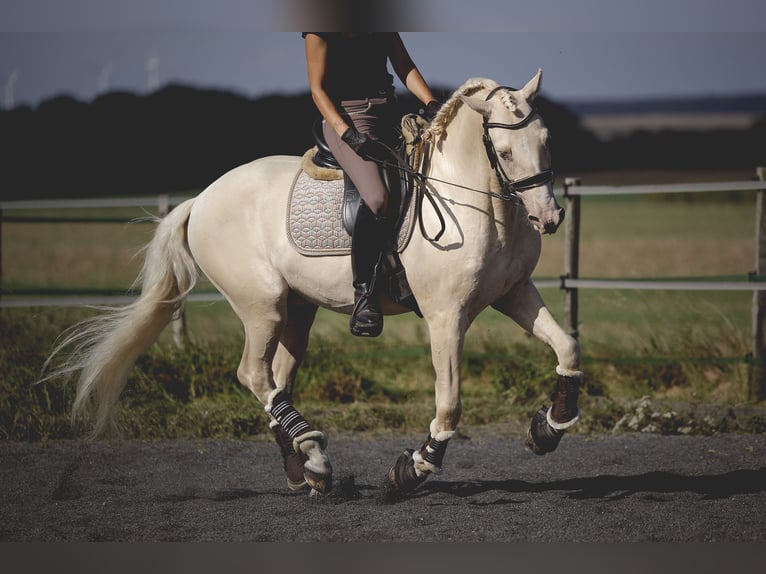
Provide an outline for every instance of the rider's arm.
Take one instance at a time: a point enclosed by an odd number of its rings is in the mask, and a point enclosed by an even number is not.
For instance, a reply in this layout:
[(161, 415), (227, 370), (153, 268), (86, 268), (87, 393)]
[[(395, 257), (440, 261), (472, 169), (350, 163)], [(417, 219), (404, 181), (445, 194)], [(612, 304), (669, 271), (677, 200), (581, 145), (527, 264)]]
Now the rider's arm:
[(327, 44), (326, 40), (315, 34), (308, 33), (305, 37), (305, 43), (308, 77), (309, 86), (313, 100), (324, 120), (341, 136), (349, 127), (343, 119), (327, 93), (324, 86), (327, 66)]
[(428, 85), (415, 65), (398, 33), (392, 34), (392, 48), (390, 58), (393, 68), (398, 77), (411, 93), (417, 97), (423, 104), (427, 104), (435, 99)]

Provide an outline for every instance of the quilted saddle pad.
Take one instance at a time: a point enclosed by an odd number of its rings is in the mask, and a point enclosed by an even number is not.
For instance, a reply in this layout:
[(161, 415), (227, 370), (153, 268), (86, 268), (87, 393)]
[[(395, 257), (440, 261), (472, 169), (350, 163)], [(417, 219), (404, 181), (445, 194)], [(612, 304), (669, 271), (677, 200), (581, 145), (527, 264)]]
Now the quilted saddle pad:
[[(300, 253), (307, 256), (334, 256), (350, 254), (351, 238), (345, 231), (342, 221), (343, 179), (329, 181), (314, 179), (301, 169), (295, 179), (290, 191), (286, 218), (288, 238), (295, 249)], [(415, 201), (410, 201), (401, 226), (397, 243), (397, 251), (401, 253), (409, 241), (413, 230)]]

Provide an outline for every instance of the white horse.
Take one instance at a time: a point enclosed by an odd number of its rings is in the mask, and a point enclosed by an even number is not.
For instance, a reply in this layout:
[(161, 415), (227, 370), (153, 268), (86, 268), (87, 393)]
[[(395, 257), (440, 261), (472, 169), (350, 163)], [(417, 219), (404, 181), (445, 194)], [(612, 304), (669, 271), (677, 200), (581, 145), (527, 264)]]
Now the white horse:
[[(461, 415), (461, 357), (466, 331), (479, 313), (490, 305), (554, 348), (559, 379), (550, 410), (543, 408), (533, 417), (526, 444), (538, 455), (555, 449), (564, 431), (578, 420), (579, 350), (577, 342), (555, 322), (530, 278), (541, 252), (541, 234), (554, 233), (564, 216), (554, 197), (547, 129), (532, 104), (540, 88), (541, 70), (519, 91), (486, 79), (470, 79), (446, 102), (425, 133), (432, 146), (424, 178), (435, 203), (422, 208), (423, 229), (434, 230), (442, 224), (436, 211), (441, 211), (446, 227), (438, 240), (416, 231), (400, 257), (429, 332), (435, 378), (435, 412), (426, 441), (418, 450), (406, 450), (388, 471), (392, 488), (401, 492), (415, 488), (430, 474), (440, 470), (448, 440), (454, 435)], [(74, 344), (72, 358), (53, 375), (79, 373), (73, 418), (96, 396), (95, 435), (116, 426), (113, 409), (135, 361), (157, 338), (183, 304), (201, 270), (228, 301), (245, 327), (245, 346), (237, 374), (240, 383), (250, 389), (271, 416), (270, 426), (282, 450), (289, 488), (311, 487), (312, 493), (330, 490), (332, 473), (324, 434), (310, 425), (292, 405), (293, 386), (318, 306), (349, 314), (354, 306), (350, 257), (305, 257), (292, 247), (285, 230), (288, 191), (302, 165), (299, 157), (276, 156), (262, 158), (229, 171), (196, 197), (179, 205), (160, 222), (148, 247), (141, 275), (142, 293), (135, 302), (74, 327), (53, 353)], [(382, 301), (386, 315), (408, 311), (389, 300)]]

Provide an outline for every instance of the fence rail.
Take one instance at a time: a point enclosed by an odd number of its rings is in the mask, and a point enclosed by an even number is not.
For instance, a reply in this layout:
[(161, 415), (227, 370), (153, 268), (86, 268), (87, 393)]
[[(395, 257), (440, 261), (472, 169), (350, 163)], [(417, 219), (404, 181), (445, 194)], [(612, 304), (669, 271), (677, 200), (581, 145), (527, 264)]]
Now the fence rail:
[(564, 184), (564, 196), (566, 204), (564, 270), (561, 286), (565, 294), (565, 309), (567, 328), (571, 336), (578, 337), (579, 289), (584, 288), (592, 289), (685, 290), (749, 290), (753, 292), (752, 309), (751, 352), (749, 389), (751, 398), (755, 400), (766, 400), (766, 296), (766, 283), (752, 280), (740, 282), (710, 281), (680, 281), (667, 279), (635, 281), (579, 278), (579, 253), (581, 197), (589, 196), (726, 192), (737, 191), (756, 191), (755, 230), (755, 257), (754, 270), (749, 276), (759, 278), (766, 274), (766, 167), (758, 167), (756, 171), (757, 181), (738, 181), (679, 184), (618, 186), (583, 186), (580, 179), (566, 178)]
[[(766, 274), (766, 168), (760, 167), (756, 170), (758, 181), (735, 181), (649, 185), (611, 186), (583, 186), (580, 179), (566, 178), (564, 184), (564, 199), (566, 203), (564, 272), (559, 280), (541, 279), (534, 282), (541, 288), (561, 287), (565, 295), (566, 327), (572, 336), (578, 337), (578, 289), (725, 291), (753, 291), (752, 330), (752, 356), (751, 395), (758, 400), (766, 398), (766, 310), (766, 281), (757, 280)], [(734, 191), (757, 191), (756, 209), (755, 266), (747, 281), (676, 280), (672, 279), (628, 280), (579, 277), (579, 251), (581, 198), (585, 196), (615, 196), (653, 194), (728, 192)], [(160, 216), (164, 216), (172, 207), (185, 201), (188, 197), (161, 195), (126, 198), (107, 198), (0, 202), (0, 226), (5, 210), (48, 210), (141, 207), (156, 207)], [(91, 305), (120, 304), (132, 301), (135, 297), (127, 295), (31, 297), (21, 295), (0, 299), (0, 307)], [(213, 301), (222, 299), (219, 294), (191, 294), (191, 301)], [(56, 218), (27, 218), (6, 218), (15, 221), (55, 222)], [(0, 285), (2, 282), (2, 233), (0, 233)], [(101, 218), (100, 222), (118, 221)]]
[(124, 198), (97, 198), (75, 199), (53, 199), (31, 200), (5, 201), (0, 202), (0, 210), (26, 210), (67, 209), (89, 209), (135, 207), (156, 207), (161, 211), (166, 207), (174, 207), (192, 196), (172, 196), (165, 194), (151, 196), (140, 196)]

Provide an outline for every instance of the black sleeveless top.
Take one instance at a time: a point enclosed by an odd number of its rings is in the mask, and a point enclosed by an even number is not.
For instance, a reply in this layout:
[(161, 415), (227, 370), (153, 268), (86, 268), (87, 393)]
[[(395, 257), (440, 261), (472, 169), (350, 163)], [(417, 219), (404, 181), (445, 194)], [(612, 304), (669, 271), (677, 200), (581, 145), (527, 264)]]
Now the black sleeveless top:
[[(372, 98), (391, 91), (393, 84), (393, 76), (388, 72), (387, 63), (391, 51), (392, 41), (392, 33), (361, 33), (357, 34), (312, 32), (323, 38), (327, 43), (328, 48), (326, 73), (324, 86), (333, 101)], [(301, 34), (304, 38), (309, 32)]]

